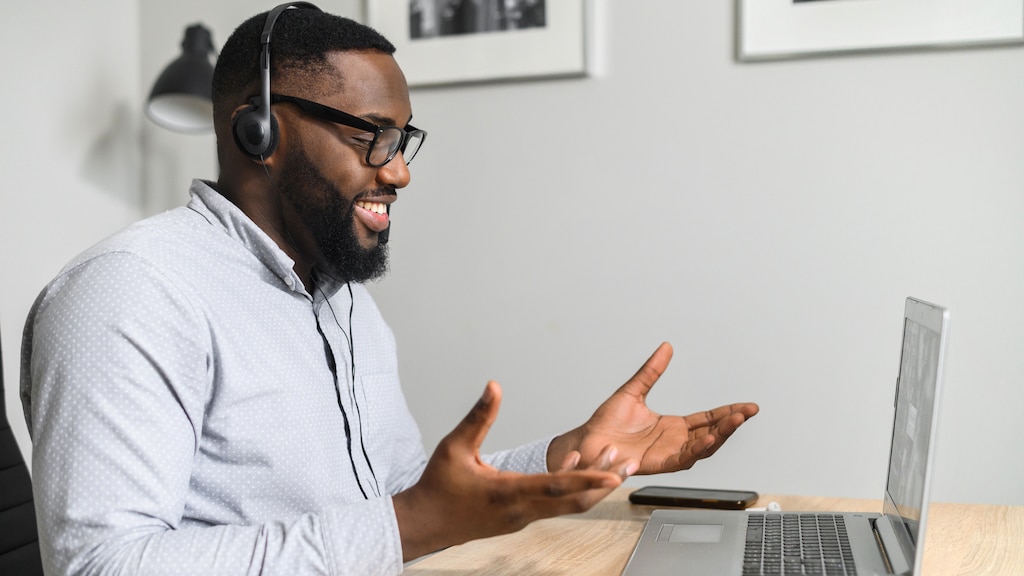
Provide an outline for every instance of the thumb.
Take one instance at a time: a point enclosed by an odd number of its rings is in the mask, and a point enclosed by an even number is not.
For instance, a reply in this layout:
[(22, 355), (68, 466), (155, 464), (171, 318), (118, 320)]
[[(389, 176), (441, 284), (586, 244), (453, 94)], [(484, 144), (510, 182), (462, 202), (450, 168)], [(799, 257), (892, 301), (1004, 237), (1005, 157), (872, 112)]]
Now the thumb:
[(623, 385), (619, 388), (619, 392), (623, 392), (640, 398), (644, 400), (651, 389), (667, 368), (673, 354), (673, 347), (667, 342), (663, 342), (647, 360), (639, 370)]
[(478, 451), (497, 416), (501, 401), (501, 387), (497, 382), (489, 380), (482, 395), (467, 415), (448, 436), (452, 439), (468, 443), (474, 451)]

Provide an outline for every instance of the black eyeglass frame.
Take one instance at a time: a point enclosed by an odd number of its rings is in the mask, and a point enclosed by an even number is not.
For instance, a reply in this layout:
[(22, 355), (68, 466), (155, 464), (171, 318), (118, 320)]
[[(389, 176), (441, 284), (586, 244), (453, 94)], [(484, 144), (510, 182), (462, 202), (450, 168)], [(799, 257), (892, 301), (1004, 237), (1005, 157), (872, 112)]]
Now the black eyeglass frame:
[[(304, 112), (313, 116), (338, 124), (358, 129), (374, 135), (366, 153), (365, 160), (370, 167), (382, 167), (391, 161), (400, 151), (404, 152), (409, 141), (417, 134), (420, 138), (420, 145), (415, 152), (419, 151), (428, 133), (409, 124), (405, 127), (393, 126), (380, 126), (358, 117), (325, 105), (298, 97), (279, 94), (271, 94), (270, 98), (271, 104), (280, 103), (291, 103), (296, 105)], [(379, 163), (372, 162), (370, 157), (380, 137), (385, 130), (396, 129), (402, 132), (402, 138), (395, 150), (389, 152), (386, 159)], [(407, 165), (411, 162), (413, 158), (404, 158)]]

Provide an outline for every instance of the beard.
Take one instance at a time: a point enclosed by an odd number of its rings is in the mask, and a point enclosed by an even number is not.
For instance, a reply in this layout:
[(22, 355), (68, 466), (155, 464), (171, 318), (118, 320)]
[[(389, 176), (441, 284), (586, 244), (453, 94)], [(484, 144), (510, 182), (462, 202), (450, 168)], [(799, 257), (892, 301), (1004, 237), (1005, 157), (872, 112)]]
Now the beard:
[(322, 261), (316, 265), (321, 271), (341, 280), (360, 283), (378, 279), (386, 273), (388, 268), (388, 245), (379, 243), (368, 249), (363, 247), (356, 236), (354, 211), (356, 200), (396, 194), (393, 189), (383, 189), (361, 192), (350, 200), (318, 169), (299, 146), (291, 146), (287, 152), (286, 161), (280, 173), (281, 191), (284, 197), (292, 206), (312, 235), (322, 255)]

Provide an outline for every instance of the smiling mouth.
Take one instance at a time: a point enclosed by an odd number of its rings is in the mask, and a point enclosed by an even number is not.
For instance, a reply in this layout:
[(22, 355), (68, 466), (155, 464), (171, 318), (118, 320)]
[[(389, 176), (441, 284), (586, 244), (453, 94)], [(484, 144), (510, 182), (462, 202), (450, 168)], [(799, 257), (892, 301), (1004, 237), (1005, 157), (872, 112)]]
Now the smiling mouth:
[(387, 229), (389, 224), (388, 205), (383, 202), (378, 202), (363, 200), (355, 201), (356, 214), (358, 218), (363, 224), (367, 228), (373, 232), (379, 233)]
[(379, 215), (386, 214), (387, 212), (387, 205), (381, 202), (358, 201), (354, 204), (358, 207), (369, 211)]

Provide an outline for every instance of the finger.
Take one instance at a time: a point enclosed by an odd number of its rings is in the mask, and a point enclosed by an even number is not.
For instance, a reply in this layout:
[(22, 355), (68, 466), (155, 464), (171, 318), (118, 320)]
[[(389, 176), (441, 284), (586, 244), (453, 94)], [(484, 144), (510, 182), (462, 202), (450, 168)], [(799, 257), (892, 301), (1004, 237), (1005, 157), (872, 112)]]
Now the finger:
[(516, 485), (514, 491), (533, 503), (548, 510), (558, 509), (558, 514), (574, 512), (581, 502), (594, 503), (622, 483), (622, 478), (615, 473), (592, 470), (578, 470), (576, 471), (520, 476), (514, 480)]
[(603, 448), (593, 463), (588, 469), (592, 469), (605, 471), (610, 470), (613, 465), (618, 454), (618, 450), (614, 446), (608, 445)]
[(691, 438), (685, 447), (684, 452), (691, 454), (697, 459), (705, 458), (714, 454), (738, 429), (746, 421), (742, 413), (734, 413), (710, 426), (697, 429), (691, 431)]
[(623, 479), (612, 472), (593, 469), (560, 471), (539, 475), (517, 475), (510, 477), (505, 477), (507, 482), (512, 483), (505, 488), (524, 498), (531, 500), (570, 500), (582, 494), (593, 491), (601, 491), (614, 489), (622, 484)]
[(695, 434), (695, 439), (690, 442), (689, 451), (695, 460), (706, 458), (716, 453), (739, 427), (747, 420), (742, 413), (736, 412), (719, 421), (705, 432)]
[(558, 467), (558, 471), (568, 471), (576, 469), (579, 464), (581, 457), (580, 451), (575, 450), (571, 450), (563, 460), (562, 464)]
[(493, 485), (487, 500), (492, 504), (499, 505), (499, 512), (503, 513), (507, 524), (523, 526), (536, 519), (586, 511), (622, 484), (623, 479), (614, 473), (594, 470), (577, 470), (531, 475), (508, 472), (499, 472), (497, 485)]
[(743, 418), (740, 423), (745, 420), (756, 415), (759, 409), (756, 403), (737, 403), (722, 406), (709, 410), (692, 414), (684, 417), (687, 424), (691, 429), (696, 429), (713, 426), (735, 414), (740, 414)]
[(698, 436), (692, 439), (682, 446), (680, 451), (675, 454), (669, 455), (665, 455), (665, 460), (663, 466), (665, 470), (682, 470), (691, 468), (696, 462), (713, 454), (720, 445), (712, 434)]
[[(716, 445), (714, 451), (720, 446), (737, 431), (740, 426), (744, 424), (747, 420), (746, 416), (741, 413), (735, 413), (722, 420), (710, 429), (709, 432), (714, 435)], [(708, 455), (713, 452), (712, 450)]]
[(457, 439), (468, 443), (472, 449), (479, 450), (491, 426), (497, 417), (501, 401), (501, 387), (496, 381), (488, 381), (484, 391), (480, 398), (467, 415), (447, 437)]
[[(543, 516), (561, 515), (585, 512), (606, 497), (614, 490), (621, 485), (621, 479), (614, 481), (606, 481), (601, 485), (579, 490), (571, 490), (563, 494), (547, 497), (533, 501), (534, 505), (545, 509)], [(550, 487), (548, 491), (553, 491)]]
[(672, 345), (664, 341), (639, 369), (619, 390), (640, 398), (645, 399), (650, 390), (667, 368), (673, 355)]
[(635, 460), (629, 458), (622, 460), (618, 459), (619, 454), (618, 449), (610, 445), (602, 449), (595, 460), (588, 466), (584, 469), (590, 470), (611, 471), (618, 475), (623, 479), (635, 474), (639, 467), (639, 463)]

